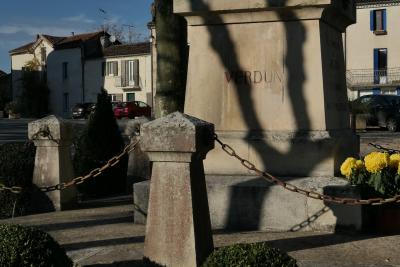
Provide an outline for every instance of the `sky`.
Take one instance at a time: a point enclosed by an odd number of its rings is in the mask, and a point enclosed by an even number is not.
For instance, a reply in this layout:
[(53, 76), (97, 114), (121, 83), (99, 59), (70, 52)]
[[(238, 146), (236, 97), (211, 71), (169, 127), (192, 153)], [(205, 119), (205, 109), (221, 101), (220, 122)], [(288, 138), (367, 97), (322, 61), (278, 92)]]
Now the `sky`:
[[(111, 23), (118, 25), (131, 25), (135, 26), (134, 31), (141, 34), (141, 37), (145, 39), (149, 34), (147, 28), (147, 24), (151, 19), (150, 6), (153, 0), (38, 0), (34, 1), (30, 0), (13, 0), (11, 1), (1, 1), (0, 10), (0, 69), (6, 72), (10, 72), (10, 59), (8, 51), (33, 41), (35, 40), (37, 34), (45, 34), (57, 36), (70, 36), (72, 31), (76, 34), (87, 32), (92, 32), (101, 27), (105, 21)], [(105, 15), (100, 9), (106, 12)], [(128, 27), (124, 26), (127, 32)]]

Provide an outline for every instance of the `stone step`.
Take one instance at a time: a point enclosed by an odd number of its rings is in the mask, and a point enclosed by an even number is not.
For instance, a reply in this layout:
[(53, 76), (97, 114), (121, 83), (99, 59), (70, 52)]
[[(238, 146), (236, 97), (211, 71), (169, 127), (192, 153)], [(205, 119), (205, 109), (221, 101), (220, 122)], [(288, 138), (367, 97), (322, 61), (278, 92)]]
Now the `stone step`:
[[(361, 230), (362, 224), (362, 208), (355, 206), (345, 206), (336, 204), (327, 206), (321, 201), (308, 198), (303, 195), (288, 191), (279, 186), (272, 185), (262, 178), (253, 176), (246, 177), (234, 176), (206, 176), (207, 188), (212, 227), (213, 229), (234, 230), (310, 231), (333, 231), (339, 227), (350, 228), (356, 230)], [(304, 177), (302, 178), (284, 178), (284, 180), (301, 188), (310, 189), (320, 192), (327, 186), (346, 186), (348, 182), (341, 178), (313, 177)], [(134, 201), (136, 208), (134, 219), (136, 224), (145, 224), (149, 189), (149, 181), (134, 184)], [(358, 192), (351, 190), (347, 192), (339, 192), (339, 196), (360, 198)], [(330, 193), (338, 194), (337, 190), (331, 188)]]

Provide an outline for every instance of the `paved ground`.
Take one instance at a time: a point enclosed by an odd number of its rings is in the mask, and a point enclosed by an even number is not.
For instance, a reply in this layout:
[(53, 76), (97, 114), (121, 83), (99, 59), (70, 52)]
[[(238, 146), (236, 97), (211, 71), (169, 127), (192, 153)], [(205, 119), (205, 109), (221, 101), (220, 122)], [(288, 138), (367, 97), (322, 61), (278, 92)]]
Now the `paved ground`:
[[(145, 229), (143, 225), (133, 225), (133, 211), (131, 205), (121, 205), (112, 207), (87, 209), (44, 214), (17, 218), (0, 222), (13, 223), (38, 226), (52, 235), (66, 250), (69, 256), (80, 266), (140, 266), (143, 250)], [(273, 246), (286, 251), (298, 261), (300, 267), (357, 267), (400, 266), (400, 235), (382, 236), (363, 235), (351, 233), (334, 234), (330, 233), (319, 233), (291, 232), (287, 233), (247, 232), (236, 233), (216, 232), (214, 236), (214, 242), (217, 247), (225, 246), (231, 244), (245, 242), (257, 242), (264, 241)]]

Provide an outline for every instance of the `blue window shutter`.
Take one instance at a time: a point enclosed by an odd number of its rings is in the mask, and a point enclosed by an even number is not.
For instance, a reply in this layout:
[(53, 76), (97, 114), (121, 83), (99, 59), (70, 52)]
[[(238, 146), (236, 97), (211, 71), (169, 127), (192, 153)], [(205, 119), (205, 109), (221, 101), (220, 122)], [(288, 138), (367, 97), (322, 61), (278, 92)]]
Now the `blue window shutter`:
[(387, 20), (386, 13), (386, 9), (385, 9), (383, 10), (382, 11), (382, 27), (385, 32), (387, 29)]
[(375, 30), (375, 10), (371, 10), (370, 13), (370, 30), (373, 31)]
[(373, 95), (380, 95), (381, 93), (381, 92), (380, 88), (373, 88), (372, 92), (373, 90)]
[(375, 84), (379, 84), (379, 74), (378, 70), (379, 64), (379, 49), (374, 49), (373, 65), (374, 81)]

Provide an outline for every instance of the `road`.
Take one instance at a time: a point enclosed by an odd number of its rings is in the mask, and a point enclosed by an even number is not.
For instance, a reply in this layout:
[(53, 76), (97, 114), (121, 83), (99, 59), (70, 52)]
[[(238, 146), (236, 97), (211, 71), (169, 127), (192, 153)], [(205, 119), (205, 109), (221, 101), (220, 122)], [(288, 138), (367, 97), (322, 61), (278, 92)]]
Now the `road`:
[(0, 144), (2, 144), (10, 142), (23, 142), (28, 140), (27, 133), (27, 127), (28, 123), (32, 121), (32, 119), (17, 119), (13, 120), (7, 119), (0, 119)]
[[(8, 143), (13, 142), (24, 142), (28, 140), (28, 123), (35, 119), (13, 119), (15, 120), (8, 119), (4, 119), (0, 118), (0, 144)], [(119, 120), (118, 122), (121, 132), (125, 129), (128, 120)], [(81, 124), (85, 124), (85, 120), (70, 120), (71, 122)]]
[[(27, 126), (29, 122), (33, 121), (33, 119), (18, 119), (14, 120), (4, 119), (0, 119), (0, 145), (9, 142), (23, 142), (27, 140)], [(362, 140), (366, 140), (368, 142), (381, 143), (378, 141), (382, 140), (388, 146), (388, 142), (392, 142), (396, 144), (396, 148), (398, 143), (400, 149), (400, 132), (391, 133), (385, 130), (380, 130), (376, 128), (372, 128), (367, 131), (363, 132), (358, 132)], [(122, 120), (118, 121), (118, 123), (122, 131), (125, 128), (127, 120)], [(84, 124), (86, 122), (83, 120), (72, 120), (76, 123)]]

